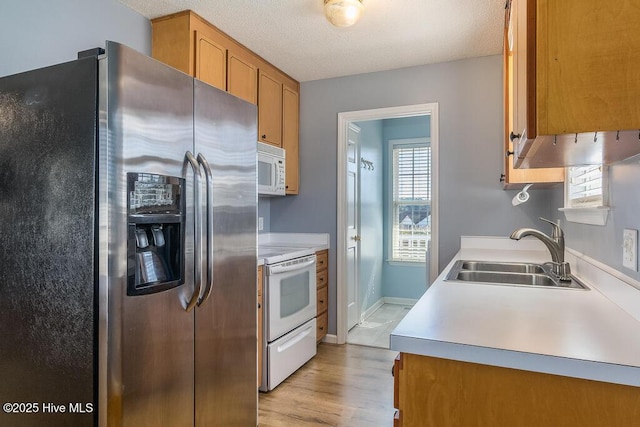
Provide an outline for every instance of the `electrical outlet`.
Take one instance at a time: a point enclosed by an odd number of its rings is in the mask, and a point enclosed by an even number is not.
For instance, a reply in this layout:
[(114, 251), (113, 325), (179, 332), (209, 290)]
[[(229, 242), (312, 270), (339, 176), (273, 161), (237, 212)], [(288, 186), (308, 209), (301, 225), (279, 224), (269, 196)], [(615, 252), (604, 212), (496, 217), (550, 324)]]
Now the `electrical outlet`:
[(263, 217), (258, 217), (258, 231), (262, 231), (264, 228), (264, 226)]
[(634, 271), (638, 271), (637, 264), (637, 244), (638, 230), (624, 229), (623, 236), (623, 266), (630, 269)]

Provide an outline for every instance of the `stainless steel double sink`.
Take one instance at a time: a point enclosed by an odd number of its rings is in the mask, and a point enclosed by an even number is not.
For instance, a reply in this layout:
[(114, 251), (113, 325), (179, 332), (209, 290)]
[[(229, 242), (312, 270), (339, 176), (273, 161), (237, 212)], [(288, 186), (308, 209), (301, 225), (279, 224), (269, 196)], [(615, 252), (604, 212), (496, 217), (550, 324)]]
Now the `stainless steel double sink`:
[(483, 284), (505, 285), (510, 286), (543, 287), (561, 289), (589, 290), (586, 286), (571, 275), (571, 281), (560, 281), (552, 272), (550, 266), (543, 264), (525, 263), (481, 261), (457, 260), (444, 280), (449, 281), (473, 282)]

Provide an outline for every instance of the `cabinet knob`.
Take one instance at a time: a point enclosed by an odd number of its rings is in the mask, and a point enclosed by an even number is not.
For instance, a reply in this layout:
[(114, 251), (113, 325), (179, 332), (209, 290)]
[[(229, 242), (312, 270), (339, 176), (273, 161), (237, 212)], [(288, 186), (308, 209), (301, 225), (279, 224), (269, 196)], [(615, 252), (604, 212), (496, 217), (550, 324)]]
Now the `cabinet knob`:
[(318, 301), (322, 304), (324, 304), (324, 300), (320, 300)]
[(515, 153), (513, 152), (515, 151), (509, 151), (508, 149), (505, 153), (505, 155), (507, 158)]
[(521, 134), (514, 134), (512, 130), (509, 137), (512, 142), (516, 139), (519, 139), (521, 136)]
[(266, 139), (266, 134), (264, 134), (260, 137), (263, 139)]
[(505, 182), (506, 178), (506, 176), (503, 172), (500, 176), (500, 177), (499, 181), (501, 182)]

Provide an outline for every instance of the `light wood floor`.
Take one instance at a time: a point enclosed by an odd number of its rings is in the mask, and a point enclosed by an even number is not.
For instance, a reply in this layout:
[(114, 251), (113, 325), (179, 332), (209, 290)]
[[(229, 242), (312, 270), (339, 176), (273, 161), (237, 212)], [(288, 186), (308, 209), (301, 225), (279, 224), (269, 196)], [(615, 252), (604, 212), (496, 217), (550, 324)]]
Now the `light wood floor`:
[(318, 347), (318, 354), (304, 366), (269, 393), (259, 393), (259, 427), (282, 426), (362, 426), (381, 427), (393, 425), (393, 378), (391, 372), (396, 352), (384, 349), (347, 344), (342, 346), (322, 343)]

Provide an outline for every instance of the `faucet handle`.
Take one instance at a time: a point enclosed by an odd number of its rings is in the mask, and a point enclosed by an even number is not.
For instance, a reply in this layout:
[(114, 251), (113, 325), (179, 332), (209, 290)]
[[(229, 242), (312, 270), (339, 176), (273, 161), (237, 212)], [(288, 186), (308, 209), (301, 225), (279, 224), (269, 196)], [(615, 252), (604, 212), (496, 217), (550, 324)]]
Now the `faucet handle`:
[(546, 222), (552, 225), (553, 228), (552, 233), (552, 238), (556, 239), (559, 238), (564, 237), (564, 233), (563, 231), (558, 224), (550, 220), (546, 219), (542, 217), (539, 217), (539, 220)]

